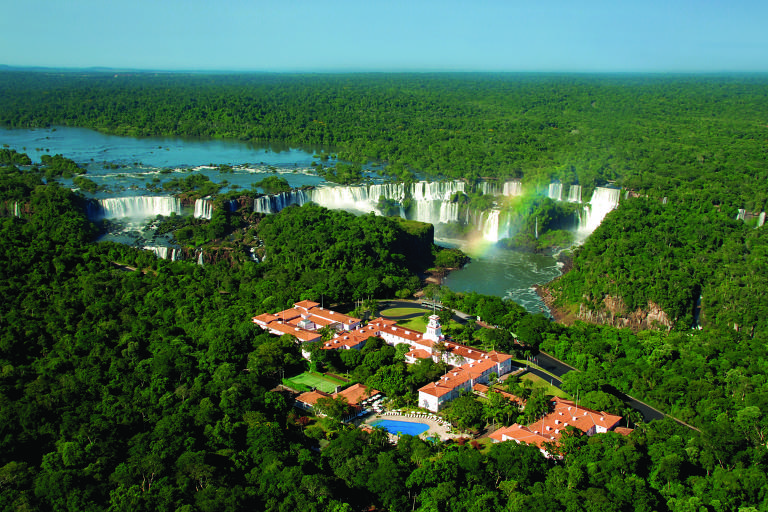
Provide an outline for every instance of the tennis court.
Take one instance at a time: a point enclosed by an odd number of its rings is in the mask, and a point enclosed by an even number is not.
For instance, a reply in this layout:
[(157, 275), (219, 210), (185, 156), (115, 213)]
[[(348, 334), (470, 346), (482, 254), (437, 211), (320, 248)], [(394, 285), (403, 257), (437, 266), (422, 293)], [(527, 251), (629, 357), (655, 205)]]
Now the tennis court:
[(300, 384), (311, 388), (315, 388), (326, 393), (331, 393), (335, 392), (337, 386), (348, 384), (345, 382), (319, 373), (311, 372), (305, 372), (294, 377), (284, 380), (290, 383)]

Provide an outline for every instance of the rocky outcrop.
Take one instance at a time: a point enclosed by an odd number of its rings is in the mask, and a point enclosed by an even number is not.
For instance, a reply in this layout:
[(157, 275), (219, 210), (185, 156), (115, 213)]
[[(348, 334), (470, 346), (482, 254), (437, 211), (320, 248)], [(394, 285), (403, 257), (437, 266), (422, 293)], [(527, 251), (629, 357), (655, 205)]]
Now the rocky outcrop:
[(598, 308), (592, 309), (583, 303), (579, 305), (578, 319), (586, 322), (609, 325), (620, 328), (629, 328), (635, 331), (650, 329), (671, 329), (674, 323), (656, 302), (649, 301), (646, 308), (639, 308), (627, 313), (623, 298), (607, 295)]
[(671, 329), (675, 321), (657, 304), (652, 301), (648, 302), (647, 307), (628, 312), (622, 297), (618, 296), (606, 295), (597, 307), (590, 307), (588, 298), (577, 306), (559, 306), (551, 286), (545, 286), (536, 288), (537, 292), (551, 312), (556, 322), (570, 326), (576, 320), (590, 323), (608, 325), (620, 328), (629, 328), (635, 331), (654, 329)]

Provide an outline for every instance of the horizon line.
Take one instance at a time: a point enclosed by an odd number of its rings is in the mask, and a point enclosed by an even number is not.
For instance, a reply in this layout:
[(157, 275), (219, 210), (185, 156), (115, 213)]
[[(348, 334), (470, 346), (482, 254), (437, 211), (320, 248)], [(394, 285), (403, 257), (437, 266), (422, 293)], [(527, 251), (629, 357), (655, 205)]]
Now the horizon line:
[(151, 73), (182, 74), (329, 74), (471, 74), (550, 74), (573, 75), (762, 75), (768, 74), (768, 70), (759, 71), (753, 70), (690, 70), (686, 71), (678, 70), (504, 70), (478, 69), (474, 70), (466, 69), (394, 69), (376, 68), (351, 70), (346, 68), (330, 69), (313, 69), (307, 68), (287, 69), (208, 69), (202, 68), (194, 69), (143, 68), (100, 66), (76, 67), (62, 66), (14, 65), (0, 64), (0, 71), (77, 72)]

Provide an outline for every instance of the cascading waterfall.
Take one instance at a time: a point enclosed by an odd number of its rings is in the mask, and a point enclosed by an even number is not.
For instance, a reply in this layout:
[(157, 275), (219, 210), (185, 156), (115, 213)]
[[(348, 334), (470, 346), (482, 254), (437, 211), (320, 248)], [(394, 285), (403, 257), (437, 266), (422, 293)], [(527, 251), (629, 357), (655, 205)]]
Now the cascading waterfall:
[(159, 259), (169, 259), (172, 261), (179, 261), (181, 258), (181, 251), (176, 248), (164, 246), (145, 246), (143, 247), (145, 250), (152, 251)]
[(745, 220), (746, 210), (744, 209), (738, 209), (737, 220), (741, 220), (743, 221)]
[(758, 219), (757, 227), (761, 227), (763, 226), (765, 222), (766, 212), (764, 212), (764, 211), (760, 213)]
[(380, 197), (400, 203), (409, 195), (413, 201), (413, 209), (408, 215), (401, 206), (400, 211), (402, 217), (434, 224), (459, 221), (459, 206), (450, 202), (451, 196), (457, 192), (465, 192), (465, 183), (460, 181), (432, 182), (421, 181), (407, 186), (401, 183), (389, 183), (364, 186), (335, 186), (319, 187), (306, 191), (296, 190), (275, 195), (258, 197), (254, 202), (254, 211), (262, 213), (275, 213), (292, 204), (300, 205), (310, 201), (331, 209), (345, 209), (365, 212), (375, 211)]
[(291, 190), (293, 191), (278, 193), (280, 194), (262, 196), (255, 199), (254, 203), (253, 212), (269, 214), (278, 212), (290, 205), (302, 205), (310, 200), (304, 190)]
[(459, 210), (460, 206), (459, 203), (441, 202), (440, 205), (440, 212), (439, 223), (445, 223), (458, 222), (459, 218)]
[(465, 192), (465, 184), (461, 181), (446, 181), (430, 182), (422, 181), (411, 184), (411, 197), (416, 201), (448, 201), (455, 192)]
[(319, 187), (309, 192), (309, 199), (313, 202), (325, 207), (333, 209), (349, 209), (363, 211), (369, 211), (374, 209), (378, 196), (374, 200), (369, 193), (368, 187), (362, 186), (347, 186), (343, 187)]
[(518, 180), (506, 182), (503, 187), (503, 196), (518, 196), (522, 195), (522, 183)]
[(483, 195), (501, 195), (502, 193), (499, 188), (498, 184), (495, 182), (490, 182), (484, 181), (479, 183), (479, 188)]
[(571, 185), (569, 189), (567, 201), (574, 203), (581, 203), (582, 190), (580, 185)]
[(212, 201), (209, 199), (196, 199), (194, 207), (194, 218), (211, 219), (212, 215)]
[(580, 219), (579, 232), (587, 235), (593, 232), (599, 226), (603, 219), (607, 214), (618, 206), (621, 190), (617, 189), (601, 187), (597, 187), (594, 191), (589, 204), (585, 206), (582, 218)]
[(562, 201), (562, 183), (550, 183), (548, 190), (548, 197), (556, 201)]
[[(295, 190), (275, 195), (258, 197), (254, 202), (254, 211), (262, 213), (275, 213), (292, 204), (300, 205), (311, 201), (329, 209), (343, 209), (361, 212), (377, 211), (376, 205), (381, 197), (400, 203), (400, 217), (436, 225), (460, 222), (474, 227), (488, 241), (494, 242), (510, 236), (509, 218), (502, 216), (500, 209), (486, 212), (475, 211), (449, 199), (456, 193), (465, 191), (465, 183), (461, 181), (428, 182), (422, 181), (409, 185), (398, 183), (389, 183), (364, 186), (324, 186), (306, 190)], [(600, 223), (606, 214), (618, 205), (620, 189), (597, 187), (594, 192), (591, 200), (585, 207), (579, 221), (579, 232), (590, 234)], [(522, 191), (521, 182), (516, 180), (504, 183), (502, 188), (505, 195), (519, 195)], [(549, 197), (562, 201), (562, 183), (550, 183), (548, 193)], [(582, 190), (580, 185), (572, 185), (568, 191), (568, 201), (580, 203)], [(406, 196), (412, 200), (412, 207), (406, 212), (401, 205)], [(500, 189), (492, 183), (482, 188), (488, 192)]]
[(171, 196), (132, 196), (130, 197), (123, 197), (103, 199), (98, 201), (98, 206), (94, 207), (89, 207), (88, 215), (93, 220), (120, 218), (142, 219), (152, 217), (159, 215), (168, 216), (172, 213), (181, 213), (181, 205), (178, 198)]
[(499, 226), (500, 210), (490, 210), (487, 214), (482, 230), (484, 239), (491, 242), (497, 242), (499, 239)]
[(14, 216), (17, 217), (21, 217), (20, 207), (18, 202), (14, 202)]

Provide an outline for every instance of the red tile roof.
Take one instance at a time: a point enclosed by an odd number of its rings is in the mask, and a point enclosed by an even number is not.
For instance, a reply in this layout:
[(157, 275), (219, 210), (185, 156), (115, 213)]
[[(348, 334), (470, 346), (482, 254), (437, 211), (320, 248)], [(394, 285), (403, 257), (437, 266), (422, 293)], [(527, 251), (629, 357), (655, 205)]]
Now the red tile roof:
[(302, 301), (301, 301), (294, 304), (294, 307), (301, 308), (302, 308), (308, 311), (309, 310), (315, 307), (320, 306), (320, 304), (312, 301), (306, 300)]
[(381, 393), (381, 392), (373, 388), (369, 388), (359, 383), (357, 383), (333, 395), (334, 398), (342, 396), (346, 398), (349, 405), (357, 405), (367, 398), (373, 397)]
[(289, 334), (294, 336), (303, 342), (309, 342), (318, 341), (321, 339), (321, 335), (314, 331), (309, 331), (287, 323), (283, 323), (279, 321), (273, 321), (266, 325), (266, 328), (284, 334)]
[(350, 331), (341, 333), (331, 340), (324, 342), (323, 343), (321, 348), (326, 350), (339, 349), (361, 349), (370, 335), (363, 333), (359, 333), (355, 331)]
[[(582, 407), (577, 407), (575, 402), (556, 397), (551, 400), (554, 404), (554, 411), (543, 418), (543, 429), (550, 427), (551, 430), (561, 430), (566, 426), (573, 426), (581, 431), (586, 432), (594, 426), (608, 430), (618, 424), (622, 417), (604, 412), (596, 411)], [(540, 421), (535, 424), (539, 425)]]
[(417, 391), (439, 397), (452, 391), (470, 380), (479, 378), (484, 372), (496, 366), (497, 362), (490, 359), (486, 359), (481, 361), (468, 363), (459, 367), (449, 370), (447, 374), (434, 383), (423, 386)]
[(412, 350), (405, 354), (405, 357), (410, 357), (416, 359), (428, 359), (432, 358), (432, 354), (426, 350), (420, 349), (415, 349), (414, 350), (412, 346)]
[(300, 394), (295, 400), (302, 402), (313, 407), (320, 398), (331, 398), (333, 395), (317, 390), (311, 391)]
[(351, 324), (360, 323), (360, 319), (339, 313), (320, 307), (314, 307), (309, 309), (309, 313), (315, 316), (326, 319), (332, 322), (336, 322), (347, 325)]
[(510, 440), (514, 440), (520, 443), (524, 443), (536, 445), (540, 450), (546, 450), (545, 443), (550, 443), (555, 442), (554, 436), (543, 435), (534, 431), (527, 427), (518, 424), (514, 424), (509, 427), (502, 428), (490, 434), (490, 438), (499, 442)]

